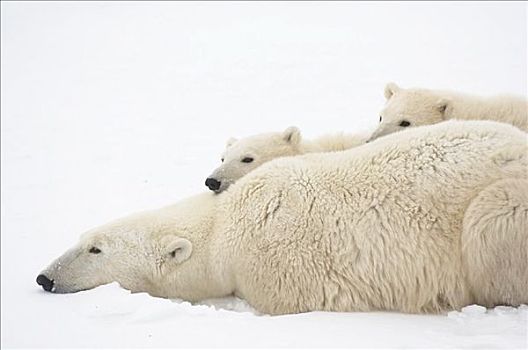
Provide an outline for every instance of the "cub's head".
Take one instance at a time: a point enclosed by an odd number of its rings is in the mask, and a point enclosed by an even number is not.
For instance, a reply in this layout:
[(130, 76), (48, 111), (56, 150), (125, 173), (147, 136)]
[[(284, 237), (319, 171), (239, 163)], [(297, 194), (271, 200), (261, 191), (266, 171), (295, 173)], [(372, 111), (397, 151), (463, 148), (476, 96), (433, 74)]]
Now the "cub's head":
[(221, 157), (222, 164), (206, 179), (205, 184), (209, 189), (217, 193), (224, 191), (232, 184), (251, 171), (263, 164), (273, 159), (281, 157), (297, 155), (300, 154), (299, 146), (301, 139), (301, 134), (299, 129), (295, 127), (289, 127), (285, 131), (281, 132), (261, 134), (239, 139), (230, 138), (227, 142), (226, 148)]
[(372, 135), (370, 140), (398, 131), (404, 130), (411, 127), (434, 124), (445, 120), (445, 114), (446, 110), (450, 105), (450, 101), (439, 97), (432, 92), (427, 90), (417, 89), (405, 89), (401, 88), (394, 83), (389, 83), (385, 88), (385, 92), (386, 104), (379, 117), (379, 125)]

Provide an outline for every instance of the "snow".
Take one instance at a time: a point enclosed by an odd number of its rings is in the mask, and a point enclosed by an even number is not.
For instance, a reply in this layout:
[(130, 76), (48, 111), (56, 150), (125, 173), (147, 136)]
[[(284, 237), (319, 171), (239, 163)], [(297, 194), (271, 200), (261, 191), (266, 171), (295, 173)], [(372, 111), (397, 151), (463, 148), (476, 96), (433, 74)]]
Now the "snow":
[(528, 307), (487, 309), (474, 305), (442, 315), (410, 315), (395, 313), (311, 313), (274, 317), (256, 314), (246, 302), (233, 298), (205, 301), (197, 305), (130, 293), (113, 284), (70, 295), (55, 295), (41, 291), (34, 281), (38, 272), (75, 242), (83, 231), (134, 211), (159, 207), (204, 190), (204, 179), (217, 165), (226, 138), (299, 126), (307, 138), (327, 132), (371, 130), (376, 124), (386, 82), (394, 81), (401, 85), (453, 89), (481, 94), (508, 93), (527, 95), (527, 3), (354, 3), (344, 2), (282, 3), (148, 2), (115, 3), (67, 2), (2, 2), (1, 101), (2, 190), (1, 195), (1, 343), (3, 348), (40, 347), (328, 347), (528, 348)]

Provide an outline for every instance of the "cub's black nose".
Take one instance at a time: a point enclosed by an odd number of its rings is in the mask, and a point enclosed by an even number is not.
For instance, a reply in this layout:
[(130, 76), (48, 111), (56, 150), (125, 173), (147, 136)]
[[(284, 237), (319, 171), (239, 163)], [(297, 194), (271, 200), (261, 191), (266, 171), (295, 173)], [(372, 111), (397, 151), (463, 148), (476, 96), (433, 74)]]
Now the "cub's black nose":
[(210, 190), (215, 191), (219, 189), (221, 184), (221, 182), (213, 178), (207, 178), (205, 182), (205, 184)]
[(54, 282), (44, 275), (40, 274), (41, 275), (38, 275), (36, 280), (37, 284), (41, 285), (45, 291), (51, 291), (53, 287)]

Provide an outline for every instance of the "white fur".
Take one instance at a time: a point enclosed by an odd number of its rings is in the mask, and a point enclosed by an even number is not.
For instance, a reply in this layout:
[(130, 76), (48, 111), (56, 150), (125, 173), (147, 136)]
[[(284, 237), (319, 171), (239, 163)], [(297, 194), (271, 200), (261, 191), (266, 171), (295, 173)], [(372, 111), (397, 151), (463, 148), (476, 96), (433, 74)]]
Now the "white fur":
[[(379, 126), (372, 135), (371, 140), (381, 136), (415, 126), (429, 125), (452, 119), (475, 120), (492, 120), (511, 124), (525, 131), (528, 131), (528, 103), (526, 99), (521, 97), (503, 95), (488, 97), (480, 97), (467, 95), (454, 92), (420, 89), (414, 88), (405, 90), (394, 83), (388, 83), (385, 89), (386, 105), (380, 114), (381, 120)], [(407, 121), (411, 125), (406, 127), (400, 126), (401, 121)]]
[[(55, 281), (56, 292), (72, 292), (114, 281), (135, 292), (144, 291), (156, 296), (185, 299), (192, 301), (235, 294), (244, 298), (259, 311), (272, 314), (294, 313), (317, 310), (336, 311), (362, 311), (385, 310), (419, 313), (457, 309), (475, 302), (490, 306), (501, 304), (517, 305), (528, 302), (527, 153), (526, 133), (503, 123), (451, 121), (381, 138), (371, 143), (343, 152), (310, 154), (271, 161), (246, 176), (220, 195), (205, 193), (159, 210), (138, 214), (98, 228), (83, 236), (79, 244), (42, 272)], [(185, 242), (183, 250), (172, 254), (176, 242)], [(103, 251), (99, 254), (89, 254), (89, 248), (95, 245)]]
[[(314, 140), (304, 140), (299, 129), (295, 127), (289, 127), (284, 132), (265, 133), (251, 136), (240, 139), (230, 138), (226, 144), (226, 148), (221, 156), (222, 164), (208, 177), (218, 181), (222, 184), (215, 192), (219, 193), (225, 190), (239, 179), (268, 161), (282, 157), (295, 156), (308, 153), (343, 151), (364, 144), (367, 139), (367, 135), (337, 133), (320, 137)], [(250, 163), (243, 162), (244, 157), (253, 159)]]

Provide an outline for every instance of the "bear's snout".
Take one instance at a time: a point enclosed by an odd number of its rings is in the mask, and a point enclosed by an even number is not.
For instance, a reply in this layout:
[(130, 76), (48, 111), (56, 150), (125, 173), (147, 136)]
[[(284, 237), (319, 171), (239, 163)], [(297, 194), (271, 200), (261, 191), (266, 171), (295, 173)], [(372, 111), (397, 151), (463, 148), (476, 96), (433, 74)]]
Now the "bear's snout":
[(38, 274), (36, 281), (38, 285), (42, 286), (42, 288), (46, 291), (52, 291), (53, 285), (54, 285), (54, 281), (49, 279), (49, 278), (42, 274), (40, 274), (39, 276)]
[(213, 178), (207, 178), (205, 182), (205, 184), (209, 189), (213, 191), (217, 191), (220, 187), (221, 186), (221, 182)]

